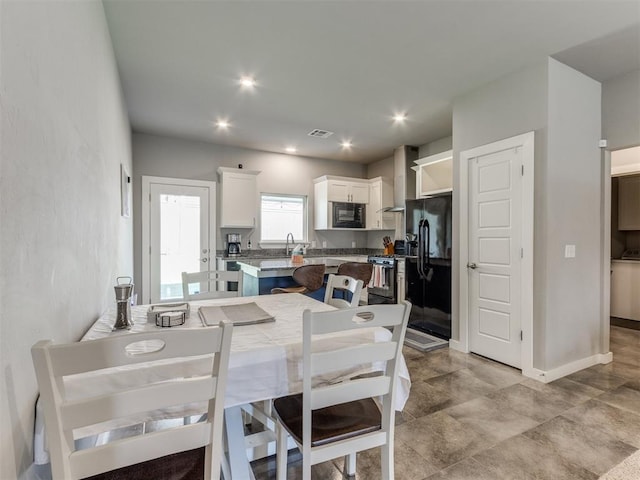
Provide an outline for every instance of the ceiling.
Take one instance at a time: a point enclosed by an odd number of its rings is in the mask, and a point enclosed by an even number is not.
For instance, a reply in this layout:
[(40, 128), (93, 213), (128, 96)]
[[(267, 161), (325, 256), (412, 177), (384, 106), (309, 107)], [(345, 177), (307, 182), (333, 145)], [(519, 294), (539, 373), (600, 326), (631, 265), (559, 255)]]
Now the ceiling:
[[(453, 98), (550, 55), (600, 81), (640, 68), (640, 1), (537, 0), (409, 1), (392, 0), (328, 1), (193, 1), (103, 0), (133, 131), (187, 138), (272, 152), (285, 152), (285, 146), (297, 146), (297, 155), (366, 163), (387, 158), (398, 145), (419, 145), (451, 135)], [(238, 82), (242, 75), (253, 75), (258, 85), (252, 90), (241, 87)], [(335, 132), (327, 139), (307, 136), (313, 128)], [(226, 131), (215, 127), (217, 119), (226, 119), (232, 124)], [(404, 123), (393, 122), (393, 114), (403, 112), (408, 116)], [(345, 150), (339, 145), (342, 140), (351, 140), (354, 147)]]

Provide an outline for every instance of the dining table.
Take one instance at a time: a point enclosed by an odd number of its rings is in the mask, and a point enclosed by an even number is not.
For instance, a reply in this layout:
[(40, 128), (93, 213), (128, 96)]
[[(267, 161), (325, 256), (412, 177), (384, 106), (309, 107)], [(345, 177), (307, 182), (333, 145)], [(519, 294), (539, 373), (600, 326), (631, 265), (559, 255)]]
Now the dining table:
[[(198, 313), (199, 308), (205, 306), (226, 306), (253, 303), (275, 319), (269, 322), (234, 325), (228, 370), (225, 403), (226, 462), (231, 478), (253, 478), (249, 462), (242, 409), (248, 405), (267, 404), (271, 399), (302, 392), (302, 340), (303, 312), (308, 309), (314, 312), (331, 311), (334, 307), (302, 294), (290, 294), (224, 298), (189, 302), (190, 313), (184, 324), (170, 328), (202, 328), (204, 324)], [(115, 391), (139, 383), (141, 378), (158, 380), (203, 374), (211, 367), (210, 358), (198, 357), (183, 362), (159, 361), (73, 376), (65, 379), (65, 387), (68, 398), (88, 396)], [(100, 425), (74, 430), (74, 439), (93, 438), (117, 428), (163, 419), (187, 418), (206, 412), (206, 403), (195, 403), (155, 411), (137, 418), (115, 419)], [(149, 305), (131, 306), (132, 327), (128, 329), (114, 330), (116, 311), (105, 313), (90, 327), (80, 341), (86, 341), (110, 336), (152, 331), (163, 328), (148, 320)], [(390, 330), (382, 328), (366, 328), (348, 334), (342, 333), (329, 335), (314, 344), (314, 349), (333, 349), (342, 345), (346, 346), (368, 341), (387, 341), (391, 336)], [(36, 430), (34, 440), (34, 459), (36, 464), (49, 463), (42, 409), (36, 405)], [(402, 410), (409, 396), (411, 382), (406, 364), (402, 356), (399, 367), (399, 377), (396, 383), (395, 410)], [(384, 362), (359, 366), (313, 380), (316, 382), (338, 382), (342, 379), (383, 370)]]

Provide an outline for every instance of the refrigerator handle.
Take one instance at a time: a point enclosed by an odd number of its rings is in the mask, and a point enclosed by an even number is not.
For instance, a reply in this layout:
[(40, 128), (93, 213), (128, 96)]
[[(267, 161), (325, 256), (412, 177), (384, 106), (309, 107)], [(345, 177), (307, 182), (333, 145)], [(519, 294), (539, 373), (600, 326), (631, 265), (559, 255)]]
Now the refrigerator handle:
[(418, 245), (417, 260), (416, 262), (418, 274), (420, 279), (424, 279), (423, 262), (424, 253), (423, 236), (423, 224), (424, 220), (420, 219), (418, 226)]
[(431, 267), (430, 256), (430, 226), (429, 221), (425, 219), (423, 224), (426, 234), (426, 243), (424, 247), (426, 251), (426, 262), (423, 267), (423, 278), (430, 282), (433, 276), (433, 268)]

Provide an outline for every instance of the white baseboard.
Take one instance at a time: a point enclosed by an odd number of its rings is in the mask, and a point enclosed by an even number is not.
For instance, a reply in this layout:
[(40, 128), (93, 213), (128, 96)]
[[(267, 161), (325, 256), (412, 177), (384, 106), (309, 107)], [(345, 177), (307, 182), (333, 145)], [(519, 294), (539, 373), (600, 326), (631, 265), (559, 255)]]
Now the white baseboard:
[(465, 353), (469, 353), (469, 350), (465, 349), (463, 345), (460, 341), (452, 339), (450, 339), (449, 342), (449, 347), (454, 350)]
[(548, 383), (594, 365), (601, 364), (606, 364), (611, 362), (613, 358), (612, 351), (605, 354), (598, 354), (575, 361), (562, 365), (551, 370), (545, 371), (534, 369), (530, 369), (522, 372), (524, 376), (540, 381), (544, 383)]

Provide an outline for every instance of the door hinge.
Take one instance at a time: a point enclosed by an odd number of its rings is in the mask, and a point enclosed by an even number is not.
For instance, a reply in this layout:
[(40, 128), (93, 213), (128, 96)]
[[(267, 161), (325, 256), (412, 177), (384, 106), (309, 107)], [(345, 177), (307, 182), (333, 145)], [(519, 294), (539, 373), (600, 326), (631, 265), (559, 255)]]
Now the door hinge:
[(520, 340), (523, 341), (523, 332), (521, 329), (520, 334)]
[(524, 176), (524, 165), (521, 165), (521, 176)]
[(520, 251), (520, 256), (522, 259), (524, 255), (523, 252), (523, 248), (521, 248)]
[(151, 193), (149, 193), (149, 201), (151, 204)]

